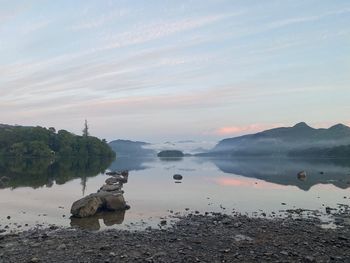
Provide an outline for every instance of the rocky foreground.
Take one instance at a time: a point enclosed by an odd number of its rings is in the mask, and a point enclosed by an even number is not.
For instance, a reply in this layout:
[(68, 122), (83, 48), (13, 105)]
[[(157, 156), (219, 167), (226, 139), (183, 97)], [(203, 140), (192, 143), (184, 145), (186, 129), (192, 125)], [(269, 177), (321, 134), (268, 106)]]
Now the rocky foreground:
[[(243, 216), (230, 216), (218, 214), (212, 215), (190, 215), (179, 220), (175, 226), (162, 229), (149, 229), (138, 232), (111, 230), (98, 232), (70, 229), (63, 229), (52, 227), (48, 229), (38, 229), (11, 235), (0, 236), (0, 262), (124, 262), (350, 262), (350, 227), (344, 227), (333, 230), (320, 228), (317, 221), (285, 219), (254, 219)], [(167, 224), (163, 220), (162, 225)]]

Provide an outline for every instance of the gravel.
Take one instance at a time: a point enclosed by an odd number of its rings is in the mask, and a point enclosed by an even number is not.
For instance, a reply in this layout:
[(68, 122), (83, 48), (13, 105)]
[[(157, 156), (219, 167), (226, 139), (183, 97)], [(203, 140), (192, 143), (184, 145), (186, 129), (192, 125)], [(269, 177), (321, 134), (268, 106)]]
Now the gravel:
[(139, 231), (106, 230), (97, 232), (68, 228), (57, 228), (35, 229), (15, 234), (0, 235), (0, 262), (66, 262), (193, 262), (335, 262), (350, 262), (350, 227), (345, 226), (334, 229), (324, 229), (319, 226), (320, 222), (316, 219), (295, 220), (291, 218), (277, 219), (250, 218), (242, 215), (232, 216), (216, 213), (206, 215), (193, 214), (183, 217), (174, 225), (170, 226), (163, 223), (160, 229), (150, 229)]

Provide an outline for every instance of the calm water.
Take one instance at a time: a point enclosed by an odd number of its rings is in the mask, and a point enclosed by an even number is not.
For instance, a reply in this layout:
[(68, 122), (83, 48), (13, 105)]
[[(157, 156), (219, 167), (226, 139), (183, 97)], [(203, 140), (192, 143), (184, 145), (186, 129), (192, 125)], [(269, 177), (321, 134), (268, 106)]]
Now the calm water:
[[(52, 224), (63, 226), (79, 226), (95, 230), (109, 227), (137, 229), (157, 225), (162, 217), (169, 217), (175, 213), (184, 214), (195, 211), (218, 211), (230, 214), (235, 211), (253, 216), (261, 216), (262, 212), (270, 216), (273, 211), (276, 215), (283, 214), (282, 210), (300, 208), (320, 211), (320, 214), (325, 214), (325, 206), (336, 207), (338, 203), (350, 205), (350, 163), (336, 160), (319, 160), (307, 161), (283, 159), (213, 159), (189, 157), (181, 159), (162, 160), (158, 159), (138, 159), (121, 158), (112, 163), (109, 170), (129, 170), (129, 181), (123, 187), (125, 200), (132, 208), (125, 212), (107, 213), (88, 219), (70, 219), (70, 208), (72, 203), (85, 195), (96, 192), (108, 177), (103, 173), (106, 163), (88, 163), (70, 162), (53, 164), (38, 160), (0, 165), (0, 177), (5, 176), (10, 180), (0, 186), (0, 222), (1, 228), (7, 225), (9, 230), (29, 228), (39, 224), (47, 225)], [(304, 169), (307, 173), (307, 180), (299, 180), (296, 175)], [(178, 173), (184, 176), (181, 183), (174, 183), (173, 175)], [(324, 220), (330, 220), (324, 216)]]

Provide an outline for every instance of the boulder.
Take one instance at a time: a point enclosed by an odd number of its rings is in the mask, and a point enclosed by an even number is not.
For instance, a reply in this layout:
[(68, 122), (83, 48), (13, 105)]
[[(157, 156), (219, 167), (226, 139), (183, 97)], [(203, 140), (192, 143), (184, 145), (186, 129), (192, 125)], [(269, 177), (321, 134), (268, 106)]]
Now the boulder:
[(94, 215), (99, 210), (103, 203), (102, 199), (96, 194), (91, 194), (73, 203), (72, 207), (71, 208), (71, 213), (74, 217), (78, 217), (82, 218)]
[(73, 203), (71, 210), (71, 214), (75, 217), (83, 218), (92, 216), (101, 211), (107, 210), (108, 211), (112, 211), (125, 210), (129, 208), (124, 199), (123, 195), (120, 193), (115, 194), (108, 192), (98, 192), (100, 193), (95, 193), (85, 197)]
[(104, 206), (106, 210), (116, 211), (117, 210), (125, 210), (126, 206), (126, 204), (124, 198), (122, 194), (118, 194), (114, 195), (106, 195), (104, 198)]
[(179, 174), (175, 174), (173, 177), (173, 179), (178, 180), (182, 180), (183, 178), (183, 176)]

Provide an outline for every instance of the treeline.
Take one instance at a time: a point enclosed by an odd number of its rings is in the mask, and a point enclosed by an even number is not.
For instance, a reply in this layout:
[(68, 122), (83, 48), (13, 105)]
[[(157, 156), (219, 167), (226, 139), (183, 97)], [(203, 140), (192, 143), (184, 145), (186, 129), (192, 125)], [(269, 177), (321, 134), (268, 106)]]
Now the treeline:
[(0, 126), (0, 155), (6, 156), (21, 157), (73, 157), (73, 156), (81, 158), (98, 157), (106, 157), (111, 158), (115, 156), (115, 154), (111, 149), (105, 140), (101, 140), (95, 137), (89, 136), (79, 136), (64, 130), (60, 130), (56, 132), (55, 128), (32, 127), (18, 126)]

